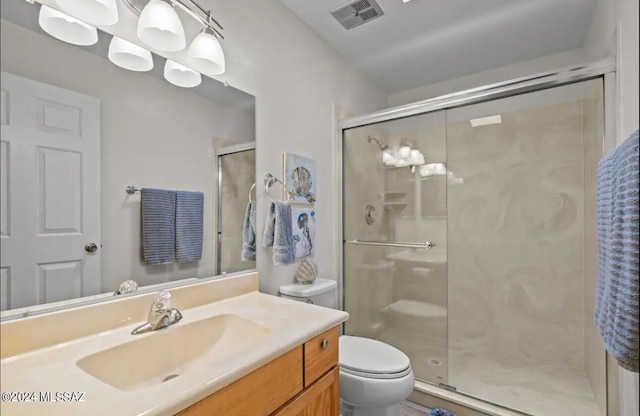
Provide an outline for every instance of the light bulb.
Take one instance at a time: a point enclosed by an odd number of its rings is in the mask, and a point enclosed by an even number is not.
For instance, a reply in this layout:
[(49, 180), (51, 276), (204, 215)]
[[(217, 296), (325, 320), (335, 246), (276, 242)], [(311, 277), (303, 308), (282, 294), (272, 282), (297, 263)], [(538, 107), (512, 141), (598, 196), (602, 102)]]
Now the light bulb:
[(186, 44), (185, 35), (182, 23), (172, 6), (162, 0), (151, 0), (144, 8), (141, 13), (138, 21), (137, 30), (137, 35), (143, 42), (151, 47), (159, 50), (175, 52), (183, 49)]
[(95, 44), (98, 40), (97, 29), (73, 17), (56, 10), (45, 5), (42, 5), (39, 14), (39, 24), (44, 31), (55, 38), (65, 42), (77, 45), (86, 46)]

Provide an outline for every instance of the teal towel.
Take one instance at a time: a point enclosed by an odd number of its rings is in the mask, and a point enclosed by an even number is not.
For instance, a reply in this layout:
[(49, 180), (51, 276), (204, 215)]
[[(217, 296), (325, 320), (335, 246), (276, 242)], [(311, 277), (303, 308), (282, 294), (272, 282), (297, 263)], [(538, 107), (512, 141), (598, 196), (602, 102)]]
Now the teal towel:
[(183, 262), (199, 260), (202, 256), (203, 234), (203, 216), (204, 194), (200, 192), (176, 191), (175, 235), (176, 259), (179, 262)]
[(176, 195), (175, 191), (145, 188), (141, 192), (142, 239), (143, 257), (146, 264), (153, 265), (173, 262), (175, 258), (175, 225), (176, 203)]

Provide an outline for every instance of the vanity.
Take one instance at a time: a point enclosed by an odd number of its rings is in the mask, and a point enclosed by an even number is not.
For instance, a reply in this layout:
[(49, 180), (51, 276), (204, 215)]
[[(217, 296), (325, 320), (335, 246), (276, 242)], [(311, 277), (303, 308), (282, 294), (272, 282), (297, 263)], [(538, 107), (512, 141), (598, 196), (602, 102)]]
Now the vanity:
[(0, 412), (4, 415), (176, 415), (294, 415), (339, 416), (338, 325), (349, 317), (346, 312), (305, 304), (258, 292), (258, 274), (253, 272), (189, 285), (171, 290), (174, 306), (180, 310), (184, 318), (169, 327), (133, 336), (131, 331), (144, 322), (155, 293), (139, 294), (112, 301), (69, 309), (2, 323), (1, 354), (1, 391), (29, 393), (1, 403)]

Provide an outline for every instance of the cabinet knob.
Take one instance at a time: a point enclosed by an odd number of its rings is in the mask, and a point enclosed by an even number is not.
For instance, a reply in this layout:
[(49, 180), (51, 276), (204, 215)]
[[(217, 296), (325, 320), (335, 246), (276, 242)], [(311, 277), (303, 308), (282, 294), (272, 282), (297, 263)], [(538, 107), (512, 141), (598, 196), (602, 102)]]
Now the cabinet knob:
[(325, 350), (327, 349), (329, 345), (329, 341), (326, 339), (324, 339), (321, 344), (322, 349)]

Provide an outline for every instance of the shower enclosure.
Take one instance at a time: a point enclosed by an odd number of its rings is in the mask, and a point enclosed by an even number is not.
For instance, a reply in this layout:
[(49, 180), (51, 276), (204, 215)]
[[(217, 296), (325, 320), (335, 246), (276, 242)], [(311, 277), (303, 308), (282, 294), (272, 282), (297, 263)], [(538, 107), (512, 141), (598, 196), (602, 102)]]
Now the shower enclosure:
[(592, 321), (597, 281), (596, 188), (597, 161), (602, 157), (605, 141), (605, 79), (614, 76), (610, 62), (599, 63), (495, 85), (340, 122), (340, 136), (342, 151), (342, 305), (351, 315), (344, 328), (346, 334), (375, 338), (399, 348), (409, 356), (419, 385), (431, 389), (436, 386), (526, 414), (550, 416), (570, 415), (599, 416), (607, 415), (606, 355)]
[(252, 187), (255, 183), (255, 143), (251, 143), (227, 147), (217, 151), (217, 189), (218, 193), (217, 204), (217, 227), (216, 274), (229, 273), (256, 268), (256, 261), (242, 261), (240, 254), (242, 250), (242, 233), (247, 203), (252, 198), (256, 198)]

